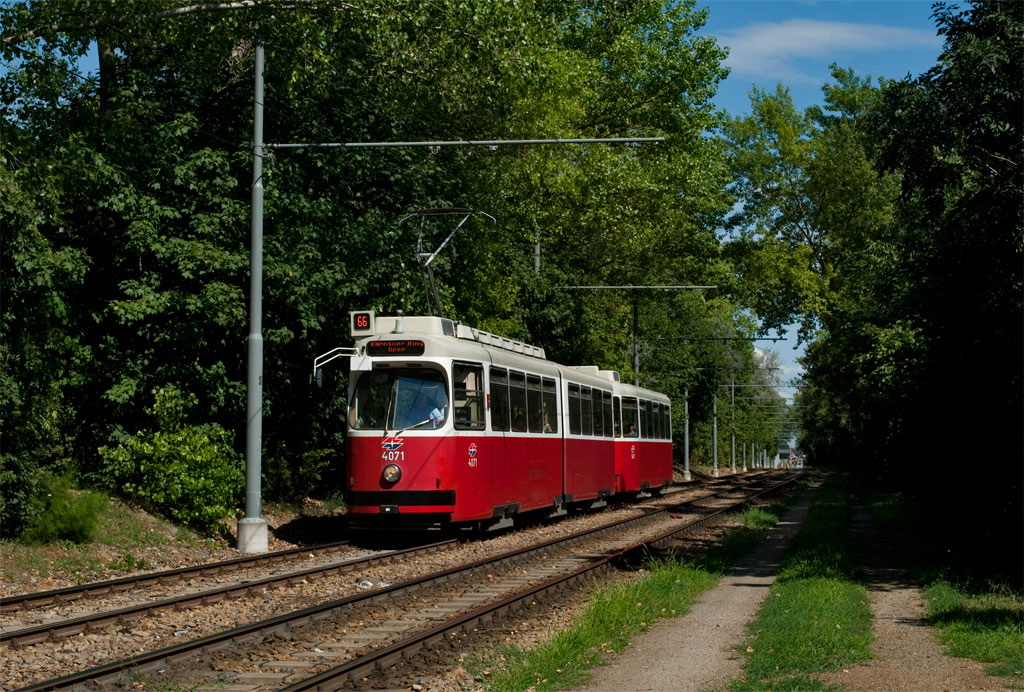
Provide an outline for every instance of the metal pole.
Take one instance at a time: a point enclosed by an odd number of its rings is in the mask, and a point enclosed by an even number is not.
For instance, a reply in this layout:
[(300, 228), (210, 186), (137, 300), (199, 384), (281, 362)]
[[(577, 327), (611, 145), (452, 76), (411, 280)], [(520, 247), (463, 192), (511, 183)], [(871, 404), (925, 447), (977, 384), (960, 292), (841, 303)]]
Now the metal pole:
[(745, 441), (742, 446), (742, 462), (743, 464), (742, 469), (745, 474), (747, 470), (747, 456), (746, 452), (747, 446)]
[(263, 362), (262, 312), (263, 197), (262, 162), (263, 158), (264, 44), (261, 38), (256, 42), (254, 113), (253, 178), (251, 197), (252, 210), (251, 229), (250, 325), (247, 344), (248, 356), (246, 451), (246, 490), (245, 517), (238, 522), (237, 547), (241, 553), (262, 553), (268, 550), (268, 524), (261, 516), (261, 457)]
[(732, 419), (731, 424), (731, 462), (730, 466), (732, 474), (736, 474), (736, 452), (735, 448), (736, 444), (735, 427), (735, 383), (733, 380), (731, 390)]
[(684, 468), (683, 481), (691, 481), (691, 476), (689, 464), (689, 430), (690, 426), (688, 410), (688, 384), (684, 388)]
[(718, 464), (718, 449), (717, 426), (717, 393), (713, 397), (713, 470), (712, 477), (719, 477)]

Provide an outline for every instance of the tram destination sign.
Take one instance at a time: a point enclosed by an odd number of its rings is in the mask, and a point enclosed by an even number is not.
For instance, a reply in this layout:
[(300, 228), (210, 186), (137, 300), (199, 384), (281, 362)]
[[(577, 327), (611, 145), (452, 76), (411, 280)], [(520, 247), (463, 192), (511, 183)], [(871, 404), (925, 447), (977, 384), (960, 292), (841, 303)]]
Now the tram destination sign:
[(419, 356), (424, 354), (425, 350), (425, 342), (421, 340), (375, 340), (367, 343), (366, 348), (366, 354), (370, 356)]

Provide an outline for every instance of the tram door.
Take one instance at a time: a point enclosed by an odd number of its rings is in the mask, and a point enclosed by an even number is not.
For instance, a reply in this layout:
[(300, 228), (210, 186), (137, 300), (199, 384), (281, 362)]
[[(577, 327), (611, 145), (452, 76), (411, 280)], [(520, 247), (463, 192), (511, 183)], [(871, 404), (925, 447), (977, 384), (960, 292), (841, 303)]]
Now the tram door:
[(520, 486), (522, 478), (511, 458), (509, 433), (512, 429), (512, 404), (510, 392), (510, 379), (508, 370), (491, 366), (489, 378), (490, 415), (492, 433), (488, 437), (488, 446), (493, 488), (492, 505), (499, 506), (514, 503), (522, 494)]
[(476, 518), (489, 516), (493, 506), (493, 484), (492, 475), (495, 452), (490, 447), (492, 443), (487, 431), (486, 400), (483, 365), (479, 363), (465, 363), (455, 362), (452, 367), (453, 403), (454, 426), (456, 433), (453, 458), (456, 480), (455, 490), (464, 516)]
[(640, 467), (642, 463), (642, 448), (640, 443), (641, 431), (641, 422), (638, 407), (638, 400), (633, 397), (621, 397), (621, 425), (622, 435), (621, 442), (616, 443), (616, 467), (620, 488), (629, 493), (640, 489)]

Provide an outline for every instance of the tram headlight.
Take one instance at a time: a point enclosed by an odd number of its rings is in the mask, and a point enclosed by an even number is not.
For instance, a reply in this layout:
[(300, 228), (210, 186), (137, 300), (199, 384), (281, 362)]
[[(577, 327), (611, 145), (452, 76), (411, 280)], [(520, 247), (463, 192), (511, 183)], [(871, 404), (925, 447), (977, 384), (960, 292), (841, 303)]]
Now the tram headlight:
[(402, 472), (399, 466), (395, 464), (388, 464), (383, 470), (382, 476), (384, 481), (388, 483), (397, 483), (401, 477)]

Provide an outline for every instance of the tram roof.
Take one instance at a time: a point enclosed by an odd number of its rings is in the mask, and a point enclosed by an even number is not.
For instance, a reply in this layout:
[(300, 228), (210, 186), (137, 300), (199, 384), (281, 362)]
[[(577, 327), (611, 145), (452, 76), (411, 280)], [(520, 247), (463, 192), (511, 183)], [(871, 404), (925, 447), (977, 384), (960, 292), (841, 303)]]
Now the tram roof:
[[(450, 337), (471, 341), (539, 359), (547, 359), (543, 348), (481, 330), (452, 320), (434, 316), (374, 316), (371, 331), (374, 337), (387, 337), (412, 334), (425, 336)], [(353, 338), (361, 338), (372, 335), (364, 331), (358, 332), (353, 329)]]
[[(592, 365), (576, 366), (566, 366), (547, 361), (544, 349), (524, 342), (504, 337), (441, 317), (433, 316), (376, 316), (369, 312), (372, 322), (368, 331), (352, 331), (352, 336), (358, 340), (423, 337), (426, 342), (436, 344), (447, 339), (452, 339), (445, 348), (449, 356), (456, 358), (478, 358), (481, 354), (476, 349), (481, 347), (493, 355), (492, 362), (496, 365), (553, 374), (559, 371), (571, 378), (592, 386), (600, 384), (628, 396), (648, 396), (652, 398), (669, 400), (662, 394), (620, 381), (618, 371), (604, 370)], [(543, 366), (535, 360), (545, 361)]]

